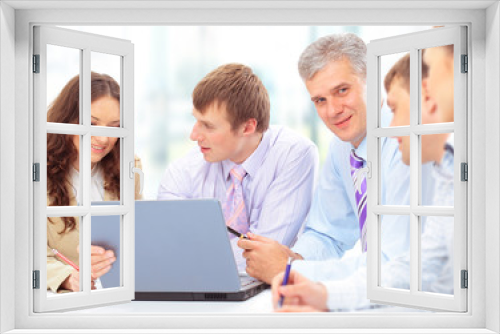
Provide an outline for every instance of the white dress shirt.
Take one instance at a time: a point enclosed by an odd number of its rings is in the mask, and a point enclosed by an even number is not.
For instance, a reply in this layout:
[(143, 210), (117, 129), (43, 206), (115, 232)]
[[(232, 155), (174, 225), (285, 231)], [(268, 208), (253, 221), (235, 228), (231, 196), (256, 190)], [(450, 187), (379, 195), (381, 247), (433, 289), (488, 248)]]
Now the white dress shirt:
[[(291, 245), (294, 240), (306, 217), (310, 207), (318, 161), (317, 147), (309, 140), (284, 127), (272, 126), (264, 134), (259, 147), (241, 164), (247, 173), (242, 183), (245, 205), (249, 219), (249, 231), (275, 240), (285, 245)], [(163, 177), (158, 191), (158, 200), (189, 198), (215, 198), (224, 203), (226, 199), (226, 190), (231, 184), (229, 173), (234, 164), (230, 161), (212, 163), (205, 161), (197, 146), (185, 156), (169, 165)], [(241, 255), (242, 251), (236, 244), (238, 239), (229, 233), (239, 271), (244, 271), (246, 265), (245, 260)]]
[[(91, 170), (91, 185), (90, 190), (91, 194), (91, 201), (104, 201), (104, 180), (101, 168), (99, 168), (99, 163)], [(80, 185), (79, 172), (74, 168), (71, 174), (72, 183), (71, 183), (74, 193), (75, 199), (79, 200), (78, 196), (78, 191), (80, 191)]]

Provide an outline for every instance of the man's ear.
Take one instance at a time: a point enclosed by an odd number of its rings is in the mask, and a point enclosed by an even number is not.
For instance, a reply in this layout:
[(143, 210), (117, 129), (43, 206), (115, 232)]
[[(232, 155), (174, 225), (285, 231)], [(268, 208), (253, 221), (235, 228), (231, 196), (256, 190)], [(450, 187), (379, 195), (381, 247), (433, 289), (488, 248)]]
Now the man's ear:
[(422, 82), (423, 104), (424, 102), (425, 106), (424, 107), (429, 116), (433, 116), (435, 115), (437, 111), (437, 107), (436, 102), (432, 99), (428, 93), (427, 80), (428, 79), (423, 79)]
[(258, 123), (256, 119), (254, 118), (249, 118), (243, 125), (243, 135), (250, 135), (256, 132), (257, 125)]

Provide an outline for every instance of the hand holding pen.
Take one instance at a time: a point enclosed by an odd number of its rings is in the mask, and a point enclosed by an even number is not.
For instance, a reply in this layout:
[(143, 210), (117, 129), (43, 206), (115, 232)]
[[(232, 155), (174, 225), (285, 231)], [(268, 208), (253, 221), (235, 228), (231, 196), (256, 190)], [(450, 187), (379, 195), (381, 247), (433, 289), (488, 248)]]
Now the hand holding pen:
[[(63, 254), (56, 249), (51, 249), (53, 254), (60, 260), (64, 263), (71, 266), (73, 270), (67, 278), (62, 282), (60, 287), (65, 290), (74, 291), (80, 291), (79, 278), (79, 266), (77, 265)], [(92, 289), (96, 288), (95, 287), (94, 282), (92, 282)]]
[(248, 239), (248, 237), (244, 234), (239, 232), (228, 226), (226, 226), (226, 227), (228, 231), (229, 232), (241, 239)]
[[(288, 284), (291, 267), (291, 265), (294, 259), (291, 257), (289, 257), (287, 263), (285, 271), (282, 282), (282, 286), (286, 286)], [(284, 296), (282, 293), (278, 304), (278, 306), (281, 308), (283, 305), (284, 300)]]
[[(116, 261), (113, 250), (106, 250), (99, 246), (91, 245), (91, 279), (92, 281), (91, 285), (92, 289), (95, 289), (95, 280), (105, 274), (111, 269), (112, 263)], [(61, 285), (61, 288), (72, 291), (80, 291), (79, 281), (79, 267), (62, 253), (55, 249), (51, 249), (56, 257), (64, 263), (70, 265), (74, 269), (71, 273)], [(79, 253), (79, 246), (77, 249)]]
[[(327, 300), (328, 294), (325, 286), (318, 282), (311, 281), (296, 271), (290, 270), (288, 277), (287, 285), (283, 285), (286, 271), (275, 276), (271, 283), (273, 304), (276, 312), (314, 312), (327, 311)], [(282, 304), (280, 306), (280, 300), (283, 300)]]

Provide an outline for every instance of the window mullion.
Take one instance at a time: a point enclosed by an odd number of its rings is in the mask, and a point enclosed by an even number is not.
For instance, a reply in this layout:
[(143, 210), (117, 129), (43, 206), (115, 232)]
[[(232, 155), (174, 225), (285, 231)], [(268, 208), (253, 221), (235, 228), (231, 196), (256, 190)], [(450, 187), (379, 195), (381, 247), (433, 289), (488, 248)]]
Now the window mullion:
[[(89, 210), (82, 218), (82, 223), (80, 226), (80, 281), (82, 284), (84, 293), (90, 293), (91, 289), (91, 263), (90, 259), (91, 233), (90, 229), (91, 225), (91, 216)], [(80, 152), (80, 175), (82, 203), (84, 207), (90, 208), (91, 201), (90, 196), (91, 192), (90, 188), (91, 180), (91, 135), (89, 130), (82, 136)], [(81, 104), (82, 115), (82, 119), (81, 123), (85, 128), (90, 129), (91, 117), (91, 79), (90, 49), (84, 48), (82, 54), (81, 88), (82, 96)]]
[(410, 239), (410, 290), (412, 294), (417, 293), (419, 289), (420, 254), (419, 250), (420, 246), (419, 239), (419, 217), (414, 214), (418, 206), (418, 201), (420, 186), (419, 163), (420, 159), (419, 148), (419, 136), (415, 134), (415, 130), (419, 122), (419, 114), (418, 110), (419, 104), (419, 95), (420, 91), (419, 86), (419, 55), (417, 49), (411, 47), (410, 52)]

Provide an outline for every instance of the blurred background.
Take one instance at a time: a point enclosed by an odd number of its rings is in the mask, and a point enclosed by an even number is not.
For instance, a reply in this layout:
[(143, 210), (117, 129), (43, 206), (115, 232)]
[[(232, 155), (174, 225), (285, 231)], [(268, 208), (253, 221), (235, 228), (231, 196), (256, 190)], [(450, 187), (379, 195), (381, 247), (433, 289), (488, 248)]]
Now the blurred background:
[[(350, 32), (357, 34), (368, 44), (371, 40), (430, 29), (430, 26), (164, 26), (160, 27), (126, 26), (63, 26), (67, 28), (112, 37), (129, 40), (135, 45), (135, 85), (134, 90), (135, 112), (135, 153), (141, 158), (145, 175), (144, 199), (155, 199), (160, 181), (168, 164), (185, 154), (195, 143), (188, 139), (193, 124), (191, 94), (196, 84), (209, 72), (220, 65), (232, 62), (242, 63), (251, 67), (263, 82), (269, 92), (271, 103), (271, 124), (286, 125), (315, 142), (320, 152), (320, 163), (324, 161), (332, 134), (323, 124), (317, 115), (306, 89), (298, 74), (297, 65), (300, 54), (309, 44), (322, 36), (333, 33)], [(68, 81), (79, 72), (79, 53), (67, 53), (58, 51), (51, 52), (47, 65), (51, 75), (48, 83), (47, 100), (50, 104)], [(92, 56), (92, 71), (109, 74), (120, 83), (120, 63), (118, 57), (96, 54)], [(401, 55), (383, 57), (381, 78)]]

